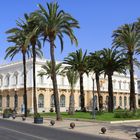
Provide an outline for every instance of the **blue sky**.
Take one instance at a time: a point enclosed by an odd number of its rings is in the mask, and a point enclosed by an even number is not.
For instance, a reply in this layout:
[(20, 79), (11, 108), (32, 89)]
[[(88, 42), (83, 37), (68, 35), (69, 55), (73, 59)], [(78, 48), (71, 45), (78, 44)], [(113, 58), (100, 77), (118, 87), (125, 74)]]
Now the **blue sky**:
[[(76, 50), (77, 49), (81, 48), (84, 50), (88, 49), (88, 53), (89, 52), (101, 49), (107, 47), (111, 47), (112, 39), (111, 37), (112, 33), (113, 29), (114, 30), (121, 25), (125, 23), (130, 23), (136, 21), (139, 16), (140, 18), (140, 12), (139, 8), (140, 4), (140, 0), (58, 0), (59, 6), (60, 4), (60, 9), (62, 9), (69, 13), (78, 20), (81, 28), (75, 30), (75, 33), (77, 37), (79, 42), (79, 46), (77, 48), (73, 45), (72, 47), (69, 40), (66, 36), (65, 40), (64, 49), (62, 53), (61, 54), (59, 42), (56, 45), (57, 47), (55, 51), (57, 61), (58, 60), (63, 60), (64, 57), (68, 55), (68, 53)], [(5, 31), (15, 26), (15, 22), (17, 18), (22, 18), (24, 13), (28, 13), (32, 12), (38, 8), (37, 5), (39, 3), (45, 6), (46, 0), (2, 0), (0, 3), (0, 16), (1, 20), (0, 25), (0, 63), (4, 63), (3, 59), (5, 55), (5, 49), (10, 45), (6, 40), (7, 34), (6, 36)], [(47, 44), (43, 47), (45, 58), (50, 58), (49, 51), (49, 45)], [(20, 55), (16, 56), (18, 57), (15, 57), (14, 61), (22, 59)], [(48, 3), (52, 0), (47, 0)]]

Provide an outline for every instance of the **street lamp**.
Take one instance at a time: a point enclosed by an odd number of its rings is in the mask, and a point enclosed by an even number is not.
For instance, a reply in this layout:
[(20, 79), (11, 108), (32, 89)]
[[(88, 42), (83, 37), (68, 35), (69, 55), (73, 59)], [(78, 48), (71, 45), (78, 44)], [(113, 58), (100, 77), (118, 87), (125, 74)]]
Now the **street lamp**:
[(94, 78), (92, 78), (93, 86), (93, 100), (92, 111), (93, 119), (97, 118), (96, 117), (95, 106), (95, 102), (94, 89)]

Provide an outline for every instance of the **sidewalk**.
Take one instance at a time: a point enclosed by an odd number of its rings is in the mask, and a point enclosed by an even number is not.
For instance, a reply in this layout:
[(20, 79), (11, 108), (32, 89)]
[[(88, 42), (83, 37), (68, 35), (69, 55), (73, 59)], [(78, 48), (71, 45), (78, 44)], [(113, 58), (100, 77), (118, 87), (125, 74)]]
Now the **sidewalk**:
[[(54, 128), (55, 129), (62, 129), (66, 131), (78, 132), (87, 134), (96, 135), (104, 137), (106, 136), (108, 137), (112, 137), (117, 138), (123, 140), (132, 140), (136, 139), (135, 132), (136, 134), (136, 131), (140, 130), (140, 122), (125, 123), (121, 124), (121, 123), (116, 124), (112, 124), (104, 122), (100, 123), (96, 122), (92, 122), (78, 121), (71, 120), (55, 121), (55, 125), (53, 126), (50, 125), (50, 118), (45, 118), (43, 124), (34, 124), (33, 122), (33, 118), (29, 117), (25, 119), (27, 120), (23, 122), (21, 117), (16, 117), (16, 119), (14, 120), (11, 118), (7, 120), (10, 120), (17, 121), (25, 123), (28, 123), (36, 125), (40, 125)], [(102, 134), (100, 130), (102, 128), (100, 127), (105, 127), (107, 130), (108, 131), (104, 134)], [(71, 122), (74, 122), (76, 126), (75, 127), (74, 129), (70, 129), (70, 126), (69, 126)], [(0, 118), (2, 118), (1, 116)]]

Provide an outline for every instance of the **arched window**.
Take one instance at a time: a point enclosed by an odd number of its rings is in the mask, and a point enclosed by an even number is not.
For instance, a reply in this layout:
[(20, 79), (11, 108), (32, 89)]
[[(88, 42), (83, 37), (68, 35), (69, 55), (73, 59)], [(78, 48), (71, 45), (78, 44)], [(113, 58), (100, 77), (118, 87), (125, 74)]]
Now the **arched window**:
[(128, 97), (124, 96), (124, 108), (126, 108), (127, 104), (127, 98)]
[(128, 82), (128, 88), (130, 91), (130, 82)]
[(122, 104), (122, 97), (120, 95), (119, 100), (119, 105), (121, 108)]
[(0, 88), (3, 84), (3, 78), (4, 77), (0, 76)]
[(62, 87), (65, 83), (64, 80), (64, 76), (63, 75), (61, 81), (62, 83)]
[(108, 102), (109, 98), (110, 97), (106, 96), (106, 105), (108, 105)]
[(39, 94), (38, 99), (38, 108), (44, 108), (44, 95), (43, 94)]
[(122, 89), (121, 85), (121, 81), (119, 81), (119, 89)]
[(95, 94), (94, 99), (94, 106), (96, 109), (97, 105), (97, 96)]
[(19, 77), (20, 77), (20, 82), (22, 86), (24, 83), (24, 73), (22, 72)]
[(114, 107), (115, 109), (116, 103), (116, 96), (113, 96)]
[(55, 106), (54, 101), (54, 94), (52, 94), (51, 97), (50, 106), (53, 107)]
[(14, 98), (14, 102), (15, 110), (18, 106), (18, 98), (17, 94), (15, 94)]
[(130, 105), (130, 95), (129, 97), (129, 107)]
[(10, 81), (10, 77), (9, 73), (6, 77), (6, 86), (9, 86)]
[(60, 98), (60, 107), (65, 107), (65, 95), (61, 95)]
[(0, 107), (2, 107), (2, 95), (0, 95)]
[(126, 81), (123, 82), (124, 86), (125, 87), (123, 87), (125, 91), (126, 89)]
[(44, 80), (43, 82), (44, 78), (42, 74), (40, 77), (40, 83), (43, 84), (44, 82)]
[(10, 107), (10, 97), (11, 96), (7, 95), (6, 100), (6, 107)]
[(81, 95), (79, 95), (79, 107), (81, 107)]
[(14, 80), (14, 85), (17, 85), (18, 83), (18, 77), (17, 73), (15, 73), (13, 78)]
[(116, 80), (113, 80), (113, 88), (116, 89)]

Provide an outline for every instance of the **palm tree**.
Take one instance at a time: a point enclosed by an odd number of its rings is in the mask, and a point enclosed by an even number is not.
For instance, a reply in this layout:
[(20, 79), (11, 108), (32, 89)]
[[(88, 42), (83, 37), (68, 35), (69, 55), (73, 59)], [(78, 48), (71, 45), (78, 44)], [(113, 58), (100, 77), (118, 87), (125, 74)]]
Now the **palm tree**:
[(57, 120), (61, 120), (60, 109), (58, 91), (57, 82), (55, 68), (55, 61), (54, 50), (56, 46), (55, 43), (56, 38), (58, 38), (60, 41), (61, 47), (61, 51), (63, 51), (63, 39), (64, 35), (66, 35), (70, 38), (71, 42), (76, 44), (77, 46), (78, 44), (78, 43), (73, 31), (73, 28), (79, 28), (78, 21), (71, 16), (70, 14), (66, 13), (62, 10), (59, 11), (59, 5), (56, 3), (47, 3), (47, 10), (41, 5), (39, 3), (39, 10), (35, 12), (34, 13), (34, 17), (33, 19), (38, 22), (39, 22), (38, 25), (40, 26), (41, 30), (41, 34), (43, 38), (44, 42), (47, 41), (50, 43), (50, 53), (51, 57), (52, 73), (53, 86), (55, 101), (55, 107), (57, 116), (56, 117)]
[(108, 89), (109, 97), (108, 106), (108, 110), (109, 112), (113, 112), (113, 93), (112, 78), (114, 72), (125, 73), (126, 67), (126, 60), (121, 53), (121, 52), (118, 51), (114, 49), (115, 50), (111, 49), (107, 48), (108, 49), (104, 48), (101, 52), (102, 60), (103, 67), (105, 75), (109, 76), (108, 77)]
[(25, 34), (24, 30), (23, 30), (18, 26), (19, 24), (17, 21), (17, 26), (19, 27), (13, 28), (11, 29), (6, 32), (8, 34), (12, 34), (9, 36), (8, 37), (7, 39), (9, 43), (10, 42), (14, 43), (14, 46), (11, 46), (6, 49), (6, 53), (5, 60), (8, 57), (12, 58), (10, 59), (12, 60), (16, 54), (17, 55), (20, 51), (22, 54), (23, 64), (24, 80), (24, 97), (25, 113), (25, 117), (27, 117), (27, 96), (26, 81), (27, 81), (26, 78), (26, 54), (28, 54), (29, 56), (27, 49), (28, 51), (28, 47), (26, 47), (25, 42), (26, 38), (26, 34)]
[(118, 48), (120, 48), (120, 52), (121, 50), (125, 55), (126, 53), (126, 56), (128, 60), (129, 65), (130, 81), (130, 109), (131, 111), (136, 109), (135, 92), (134, 75), (134, 61), (135, 57), (134, 59), (135, 54), (139, 53), (140, 51), (140, 44), (139, 46), (140, 40), (140, 33), (138, 30), (137, 32), (136, 24), (132, 23), (134, 24), (126, 24), (120, 27), (116, 30), (113, 33), (113, 47)]
[[(52, 64), (51, 66), (52, 62), (50, 61), (46, 61), (46, 62), (43, 66), (42, 64), (42, 68), (39, 72), (38, 70), (38, 76), (41, 76), (46, 75), (48, 79), (50, 76), (51, 80), (53, 80), (52, 71)], [(64, 69), (62, 67), (62, 63), (58, 63), (57, 65), (56, 63), (55, 69), (56, 75), (60, 75), (63, 76), (64, 74)]]
[(68, 69), (66, 71), (66, 75), (69, 83), (70, 85), (71, 91), (69, 105), (69, 112), (67, 112), (71, 115), (73, 115), (75, 111), (75, 108), (74, 103), (75, 105), (74, 100), (74, 87), (76, 84), (78, 80), (79, 75), (78, 75), (77, 71), (73, 70), (74, 69), (69, 69), (69, 67), (65, 68)]
[(93, 53), (90, 53), (89, 60), (89, 67), (91, 72), (92, 70), (95, 74), (97, 89), (98, 96), (99, 110), (101, 111), (103, 107), (103, 103), (102, 98), (100, 91), (100, 83), (99, 79), (100, 75), (103, 71), (103, 68), (101, 56), (101, 52), (99, 51), (97, 51)]
[[(51, 63), (52, 65), (51, 61), (46, 61), (46, 62), (43, 66), (42, 64), (42, 68), (39, 72), (38, 70), (38, 76), (43, 77), (41, 76), (45, 75), (48, 77), (46, 78), (51, 78), (52, 82), (53, 82), (52, 70), (52, 66)], [(64, 76), (64, 72), (65, 73), (63, 68), (62, 67), (62, 63), (58, 63), (57, 65), (56, 63), (55, 69), (56, 75)]]
[(30, 44), (32, 47), (32, 51), (31, 49), (33, 60), (33, 97), (34, 111), (34, 115), (37, 114), (38, 110), (37, 112), (37, 106), (36, 91), (36, 66), (35, 68), (36, 60), (36, 55), (39, 55), (37, 56), (42, 57), (43, 53), (42, 55), (41, 48), (41, 44), (38, 38), (39, 38), (39, 29), (40, 29), (36, 24), (34, 20), (32, 20), (32, 18), (34, 15), (32, 12), (29, 16), (26, 14), (24, 14), (25, 20), (26, 21), (22, 20), (22, 28), (26, 31), (27, 35), (25, 44), (26, 43), (28, 45)]
[(73, 69), (79, 73), (80, 79), (80, 90), (81, 106), (81, 111), (86, 111), (85, 104), (85, 96), (84, 91), (83, 78), (83, 74), (86, 73), (88, 74), (88, 63), (87, 50), (84, 54), (82, 51), (82, 49), (80, 49), (75, 52), (70, 53), (64, 60), (64, 63), (70, 65), (71, 67), (71, 69)]

